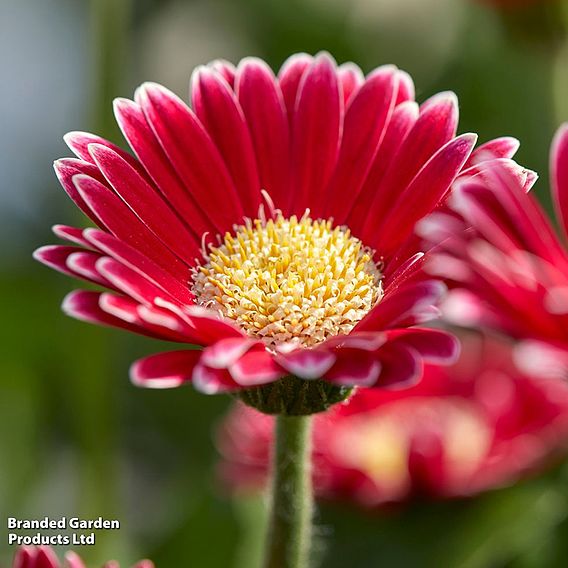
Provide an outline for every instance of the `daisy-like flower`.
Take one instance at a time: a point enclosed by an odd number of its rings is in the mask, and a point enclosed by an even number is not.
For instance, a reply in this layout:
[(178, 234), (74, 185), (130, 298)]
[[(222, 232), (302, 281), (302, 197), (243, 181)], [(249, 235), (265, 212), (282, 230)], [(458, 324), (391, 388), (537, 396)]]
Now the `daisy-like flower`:
[[(452, 367), (427, 366), (422, 382), (402, 393), (373, 389), (359, 389), (348, 402), (315, 417), (313, 455), (315, 492), (323, 499), (344, 501), (371, 508), (386, 502), (398, 502), (418, 496), (436, 498), (466, 496), (507, 484), (540, 468), (565, 449), (568, 430), (568, 387), (563, 381), (534, 379), (521, 375), (513, 363), (510, 343), (471, 334), (464, 337), (461, 359)], [(219, 432), (218, 445), (223, 458), (220, 468), (221, 479), (234, 491), (256, 491), (266, 483), (274, 419), (238, 403), (226, 418)]]
[(428, 268), (430, 273), (446, 277), (454, 289), (445, 302), (444, 311), (448, 319), (462, 325), (493, 327), (523, 341), (518, 350), (518, 361), (524, 370), (540, 374), (566, 375), (568, 364), (568, 253), (564, 241), (568, 233), (568, 125), (564, 125), (557, 133), (551, 151), (552, 196), (563, 235), (560, 239), (534, 196), (526, 193), (519, 181), (500, 168), (493, 168), (490, 176), (458, 182), (450, 202), (451, 211), (433, 214), (418, 227), (420, 234), (434, 241), (441, 240)]
[[(72, 551), (67, 552), (65, 556), (65, 562), (61, 563), (56, 555), (50, 547), (44, 546), (35, 547), (33, 546), (22, 546), (17, 551), (14, 557), (12, 568), (85, 568), (85, 564), (79, 556)], [(148, 560), (142, 560), (134, 565), (133, 568), (154, 568), (154, 564)], [(118, 563), (114, 561), (105, 562), (104, 568), (120, 568)]]
[[(191, 108), (164, 87), (149, 83), (138, 88), (134, 100), (116, 99), (115, 116), (136, 157), (98, 136), (73, 131), (64, 138), (77, 157), (58, 160), (54, 169), (67, 193), (98, 228), (54, 227), (54, 233), (72, 244), (42, 247), (35, 258), (60, 271), (104, 287), (107, 291), (74, 291), (64, 300), (63, 311), (76, 318), (197, 347), (153, 355), (134, 364), (131, 373), (134, 384), (159, 388), (174, 387), (189, 382), (205, 393), (241, 391), (247, 402), (272, 413), (302, 414), (322, 409), (345, 396), (345, 386), (401, 387), (419, 378), (423, 361), (449, 362), (456, 354), (456, 341), (443, 331), (416, 327), (438, 316), (437, 305), (445, 286), (423, 272), (424, 255), (413, 235), (415, 224), (444, 200), (453, 181), (484, 152), (471, 154), (477, 137), (471, 133), (456, 137), (458, 114), (455, 94), (442, 92), (418, 106), (410, 77), (393, 66), (380, 67), (365, 77), (352, 62), (338, 67), (327, 53), (312, 57), (301, 53), (290, 58), (275, 76), (262, 60), (247, 57), (236, 68), (221, 60), (195, 70), (191, 84)], [(518, 147), (515, 140), (504, 138), (489, 143), (492, 155), (508, 160)], [(303, 391), (325, 402), (306, 407)]]

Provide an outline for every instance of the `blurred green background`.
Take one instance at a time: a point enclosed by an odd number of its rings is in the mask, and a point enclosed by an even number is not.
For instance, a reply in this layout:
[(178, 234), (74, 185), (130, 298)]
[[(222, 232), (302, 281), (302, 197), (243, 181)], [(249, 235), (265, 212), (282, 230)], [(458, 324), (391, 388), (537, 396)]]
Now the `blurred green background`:
[[(112, 119), (112, 97), (130, 95), (143, 80), (160, 81), (185, 98), (192, 68), (220, 56), (234, 62), (249, 54), (261, 56), (277, 68), (291, 52), (329, 50), (339, 62), (354, 60), (366, 71), (390, 61), (414, 75), (419, 101), (440, 90), (454, 90), (461, 100), (460, 132), (477, 131), (481, 141), (504, 134), (522, 139), (518, 161), (542, 173), (536, 192), (546, 203), (548, 148), (555, 127), (568, 117), (568, 43), (565, 36), (566, 7), (552, 0), (519, 11), (497, 9), (465, 0), (206, 0), (195, 1), (121, 0), (4, 0), (0, 2), (1, 121), (0, 154), (0, 303), (0, 514), (0, 566), (8, 566), (14, 550), (6, 545), (6, 517), (32, 518), (70, 516), (119, 518), (122, 530), (98, 534), (96, 547), (79, 550), (93, 567), (113, 556), (126, 565), (141, 557), (151, 557), (160, 568), (177, 566), (255, 568), (262, 531), (262, 499), (229, 499), (220, 489), (215, 476), (214, 429), (230, 402), (228, 398), (206, 397), (190, 390), (144, 391), (131, 386), (126, 375), (131, 360), (159, 349), (152, 341), (70, 320), (59, 312), (60, 301), (74, 283), (31, 261), (31, 250), (54, 239), (48, 230), (51, 224), (84, 222), (56, 182), (51, 166), (53, 159), (70, 154), (60, 138), (68, 130), (91, 130), (123, 144)], [(340, 506), (321, 506), (316, 517), (319, 548), (324, 566), (428, 568), (549, 567), (568, 565), (568, 471), (562, 463), (543, 476), (465, 502), (422, 503), (371, 514)]]

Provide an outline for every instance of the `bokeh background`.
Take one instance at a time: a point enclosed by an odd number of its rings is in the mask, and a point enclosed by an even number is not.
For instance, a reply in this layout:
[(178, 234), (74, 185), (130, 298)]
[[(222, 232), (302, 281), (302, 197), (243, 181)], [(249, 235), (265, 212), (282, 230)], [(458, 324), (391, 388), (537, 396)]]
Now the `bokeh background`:
[[(228, 497), (217, 482), (214, 431), (231, 400), (201, 395), (191, 390), (145, 391), (131, 386), (126, 375), (131, 360), (159, 349), (151, 341), (69, 320), (58, 311), (61, 299), (74, 284), (31, 260), (31, 251), (42, 243), (54, 241), (48, 230), (55, 222), (82, 223), (79, 215), (57, 183), (51, 167), (52, 160), (69, 154), (61, 139), (68, 130), (91, 130), (124, 144), (112, 119), (111, 99), (130, 95), (143, 80), (160, 81), (185, 98), (192, 68), (220, 56), (234, 62), (249, 54), (262, 56), (276, 69), (291, 52), (329, 50), (340, 63), (352, 59), (366, 71), (390, 61), (414, 75), (419, 101), (440, 90), (454, 90), (460, 98), (460, 131), (478, 131), (481, 141), (506, 133), (523, 141), (517, 160), (542, 174), (535, 190), (547, 205), (548, 144), (557, 125), (568, 118), (568, 9), (559, 1), (509, 2), (508, 9), (464, 0), (1, 0), (0, 6), (0, 244), (0, 566), (9, 566), (14, 550), (6, 545), (6, 517), (34, 518), (67, 516), (118, 518), (121, 531), (98, 533), (96, 546), (79, 551), (93, 567), (113, 556), (126, 565), (141, 557), (151, 557), (159, 567), (256, 568), (262, 536), (262, 497)], [(415, 568), (559, 567), (568, 565), (568, 462), (527, 481), (468, 500), (411, 504), (369, 514), (344, 505), (321, 505), (317, 515), (317, 530), (325, 566)]]

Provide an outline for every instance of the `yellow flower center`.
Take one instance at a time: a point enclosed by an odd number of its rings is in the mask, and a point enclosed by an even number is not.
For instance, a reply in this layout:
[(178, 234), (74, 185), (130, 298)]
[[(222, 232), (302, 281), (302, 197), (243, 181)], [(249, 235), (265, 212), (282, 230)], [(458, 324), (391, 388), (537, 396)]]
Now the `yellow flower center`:
[(372, 259), (372, 252), (367, 248), (344, 227), (333, 227), (330, 220), (312, 220), (306, 214), (300, 220), (295, 216), (285, 220), (279, 213), (274, 220), (246, 220), (244, 225), (235, 227), (233, 235), (227, 232), (216, 247), (211, 247), (205, 255), (205, 263), (194, 271), (193, 291), (199, 304), (219, 311), (223, 316), (234, 320), (249, 334), (259, 338), (272, 345), (293, 340), (304, 346), (313, 346), (334, 335), (349, 333), (382, 296), (381, 272)]

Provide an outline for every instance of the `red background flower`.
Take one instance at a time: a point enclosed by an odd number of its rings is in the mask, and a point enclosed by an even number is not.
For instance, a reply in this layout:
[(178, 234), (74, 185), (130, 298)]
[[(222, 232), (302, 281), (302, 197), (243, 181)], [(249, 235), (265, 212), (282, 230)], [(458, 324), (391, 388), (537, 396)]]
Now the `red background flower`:
[[(362, 388), (347, 402), (316, 418), (314, 437), (314, 476), (316, 491), (320, 497), (359, 503), (367, 508), (386, 502), (401, 501), (417, 496), (442, 497), (466, 496), (510, 483), (541, 466), (566, 446), (568, 430), (568, 386), (562, 381), (532, 379), (519, 373), (512, 361), (511, 345), (500, 340), (470, 335), (465, 337), (461, 360), (451, 368), (428, 366), (421, 383), (405, 391), (387, 392)], [(266, 476), (273, 420), (239, 404), (224, 421), (218, 438), (223, 460), (220, 470), (222, 478), (234, 489), (257, 488), (263, 484)]]

